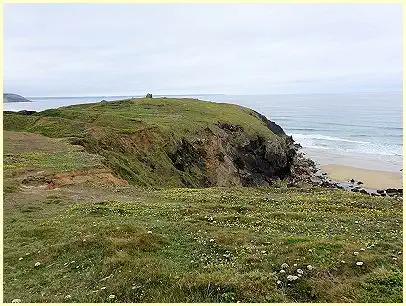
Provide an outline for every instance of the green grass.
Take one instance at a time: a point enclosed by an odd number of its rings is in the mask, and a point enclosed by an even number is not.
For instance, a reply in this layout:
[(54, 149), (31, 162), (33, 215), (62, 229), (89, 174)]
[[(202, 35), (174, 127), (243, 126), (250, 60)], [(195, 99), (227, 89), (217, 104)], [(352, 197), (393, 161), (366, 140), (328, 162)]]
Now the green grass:
[[(4, 214), (4, 299), (8, 302), (17, 297), (24, 302), (63, 302), (68, 294), (73, 302), (207, 302), (369, 302), (373, 301), (398, 302), (402, 301), (402, 256), (397, 253), (402, 251), (402, 213), (401, 202), (388, 198), (376, 198), (338, 190), (283, 188), (228, 188), (148, 190), (128, 187), (106, 187), (102, 190), (79, 186), (74, 191), (82, 197), (80, 201), (72, 200), (71, 190), (51, 190), (30, 198), (15, 193), (6, 195)], [(286, 276), (298, 268), (304, 269), (304, 275), (296, 282), (287, 282)], [(285, 274), (279, 274), (281, 263), (290, 264)], [(355, 261), (364, 261), (363, 267), (356, 266)], [(315, 268), (310, 271), (306, 268), (309, 264)], [(35, 262), (41, 262), (40, 267), (34, 267)]]
[(4, 114), (4, 129), (10, 131), (21, 131), (35, 133), (54, 138), (69, 138), (72, 143), (83, 145), (88, 152), (98, 154), (104, 157), (107, 165), (129, 182), (136, 185), (159, 187), (203, 187), (205, 178), (218, 175), (208, 172), (202, 168), (196, 167), (188, 172), (183, 172), (175, 168), (169, 156), (177, 149), (177, 144), (184, 139), (190, 142), (201, 142), (210, 135), (224, 135), (224, 131), (218, 126), (219, 122), (243, 127), (242, 133), (235, 135), (228, 141), (230, 145), (240, 144), (253, 137), (259, 136), (275, 142), (281, 142), (280, 138), (270, 131), (251, 109), (231, 104), (207, 102), (193, 99), (175, 99), (155, 98), (153, 99), (136, 99), (102, 103), (95, 103), (71, 106), (48, 110), (29, 116), (25, 116), (17, 114)]
[[(182, 178), (172, 164), (167, 154), (170, 146), (183, 137), (201, 137), (201, 127), (217, 130), (216, 121), (225, 121), (244, 126), (246, 138), (251, 133), (277, 139), (261, 121), (250, 115), (248, 109), (225, 104), (200, 103), (194, 100), (162, 99), (139, 99), (132, 101), (83, 105), (45, 111), (35, 116), (4, 115), (4, 156), (3, 255), (4, 303), (20, 298), (22, 302), (371, 302), (402, 302), (402, 203), (399, 199), (369, 196), (345, 191), (316, 188), (286, 188), (282, 181), (272, 188), (167, 188), (180, 186), (181, 178), (198, 187), (201, 174), (197, 168)], [(91, 183), (76, 183), (51, 189), (33, 184), (27, 187), (21, 184), (26, 176), (51, 174), (100, 167), (102, 163), (116, 170), (122, 177), (142, 186), (122, 185), (104, 185), (96, 172)], [(299, 268), (305, 272), (297, 281), (287, 281), (287, 274), (296, 275)], [(70, 144), (68, 138), (72, 143), (85, 145), (89, 152), (84, 152), (82, 147)], [(282, 263), (289, 264), (284, 273), (280, 272)], [(356, 261), (363, 261), (363, 266), (357, 266)]]

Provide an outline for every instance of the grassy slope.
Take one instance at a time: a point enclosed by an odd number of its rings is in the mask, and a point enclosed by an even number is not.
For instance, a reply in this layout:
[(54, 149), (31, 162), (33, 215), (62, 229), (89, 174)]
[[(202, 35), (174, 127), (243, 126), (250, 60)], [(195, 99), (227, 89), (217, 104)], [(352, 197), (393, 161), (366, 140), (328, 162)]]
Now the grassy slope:
[(200, 169), (195, 169), (194, 175), (186, 175), (175, 168), (167, 155), (182, 138), (190, 139), (203, 137), (197, 134), (204, 129), (208, 128), (215, 133), (219, 133), (218, 122), (225, 122), (245, 127), (243, 137), (247, 138), (254, 135), (259, 135), (267, 139), (278, 139), (257, 116), (250, 115), (251, 110), (236, 105), (207, 102), (191, 99), (138, 99), (70, 106), (41, 112), (32, 116), (26, 116), (14, 114), (4, 114), (4, 130), (35, 132), (50, 137), (73, 137), (79, 143), (85, 144), (88, 150), (103, 155), (106, 159), (106, 164), (128, 181), (138, 185), (161, 187), (182, 187), (185, 180), (189, 186), (200, 186), (193, 178), (204, 175)]
[[(391, 198), (377, 198), (338, 190), (286, 188), (227, 188), (150, 190), (132, 186), (109, 186), (99, 187), (84, 185), (70, 186), (49, 190), (31, 188), (18, 190), (18, 183), (10, 175), (12, 160), (5, 158), (5, 178), (11, 187), (4, 197), (4, 301), (9, 302), (17, 297), (24, 302), (153, 302), (287, 302), (291, 301), (362, 302), (400, 302), (402, 298), (402, 256), (397, 253), (402, 251), (402, 202)], [(47, 155), (54, 139), (41, 138), (44, 145), (28, 140), (35, 135), (15, 133), (11, 141), (5, 141), (5, 154), (16, 154), (33, 150), (40, 155)], [(304, 275), (297, 281), (288, 283), (285, 276), (298, 268), (304, 269)], [(35, 169), (47, 168), (49, 164), (46, 158), (35, 163)], [(83, 168), (82, 159), (73, 158), (69, 167)], [(283, 262), (290, 264), (286, 274), (278, 273)], [(72, 146), (55, 145), (61, 152), (70, 152)], [(22, 164), (19, 169), (24, 172), (33, 165)], [(305, 268), (309, 264), (315, 267), (310, 272)], [(364, 261), (364, 266), (356, 266), (356, 261)], [(18, 146), (18, 137), (25, 138)], [(41, 263), (39, 267), (33, 266), (37, 262)], [(283, 281), (278, 287), (277, 280)]]

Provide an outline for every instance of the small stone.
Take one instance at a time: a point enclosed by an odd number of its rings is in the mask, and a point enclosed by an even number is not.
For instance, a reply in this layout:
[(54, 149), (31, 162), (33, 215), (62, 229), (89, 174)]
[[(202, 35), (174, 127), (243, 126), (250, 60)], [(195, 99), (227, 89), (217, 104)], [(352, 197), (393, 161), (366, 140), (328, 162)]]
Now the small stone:
[(216, 240), (214, 239), (213, 238), (208, 241), (213, 242)]
[(29, 256), (30, 254), (31, 253), (26, 253), (25, 256)]
[(285, 269), (289, 267), (287, 263), (283, 263), (281, 266), (282, 269)]
[(365, 251), (365, 249), (363, 248), (361, 248), (360, 251)]
[(113, 299), (117, 296), (114, 295), (109, 295), (109, 299)]
[(279, 273), (285, 273), (286, 271), (282, 269), (282, 270), (279, 271)]
[(313, 268), (310, 264), (309, 266), (308, 264), (307, 269), (311, 271)]
[(359, 255), (359, 252), (354, 252), (355, 257), (356, 256)]
[(34, 266), (37, 267), (41, 265), (41, 263), (40, 262), (36, 262)]
[(65, 299), (70, 299), (71, 297), (71, 295), (67, 295), (66, 294)]
[(292, 266), (296, 267), (298, 265), (296, 263)]
[(151, 234), (152, 234), (152, 231), (149, 231), (146, 233)]
[(357, 262), (356, 263), (357, 266), (362, 266), (363, 264), (363, 262), (361, 261)]
[(12, 303), (21, 303), (21, 299), (14, 299), (13, 298)]
[(20, 256), (19, 261), (23, 260), (23, 257), (21, 257)]
[(344, 264), (346, 262), (344, 260), (340, 260), (342, 261), (340, 262)]
[(303, 274), (304, 273), (302, 269), (297, 269), (297, 273), (299, 274)]
[(101, 287), (100, 290), (105, 290), (107, 288), (105, 287)]
[(279, 285), (283, 282), (279, 280), (275, 283), (277, 283), (277, 285)]

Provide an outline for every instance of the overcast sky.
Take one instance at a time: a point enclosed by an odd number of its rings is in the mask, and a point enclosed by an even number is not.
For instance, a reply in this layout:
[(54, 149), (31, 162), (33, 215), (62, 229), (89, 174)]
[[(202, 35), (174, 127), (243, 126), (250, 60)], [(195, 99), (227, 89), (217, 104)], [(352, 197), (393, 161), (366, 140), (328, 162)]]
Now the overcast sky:
[(5, 4), (4, 19), (4, 90), (28, 96), (133, 95), (146, 93), (163, 94), (213, 93), (240, 94), (304, 93), (372, 91), (400, 91), (402, 81), (401, 4), (305, 4), (95, 4)]

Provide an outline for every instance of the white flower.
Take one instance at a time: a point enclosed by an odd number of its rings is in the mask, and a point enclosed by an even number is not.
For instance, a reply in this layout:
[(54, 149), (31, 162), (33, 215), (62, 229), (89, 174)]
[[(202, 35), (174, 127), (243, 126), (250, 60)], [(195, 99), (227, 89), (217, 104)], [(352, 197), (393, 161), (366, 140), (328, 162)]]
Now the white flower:
[(41, 263), (40, 262), (36, 262), (34, 266), (37, 267), (41, 265)]
[(281, 266), (282, 269), (285, 269), (289, 267), (290, 266), (286, 263), (283, 263)]
[(115, 297), (115, 295), (109, 295), (109, 299), (114, 299)]
[(357, 266), (362, 266), (363, 264), (363, 262), (361, 261), (357, 262), (356, 263)]
[(310, 265), (308, 265), (307, 268), (308, 270), (312, 270), (314, 268)]
[(288, 281), (293, 281), (298, 279), (298, 276), (288, 275), (287, 278)]
[(21, 257), (20, 256), (19, 261), (23, 260), (23, 257)]
[(71, 295), (67, 295), (66, 294), (65, 299), (70, 299), (71, 297)]
[(151, 234), (152, 234), (152, 231), (149, 231), (146, 233)]
[(14, 299), (13, 298), (12, 303), (21, 303), (21, 299)]
[(285, 273), (286, 271), (282, 269), (282, 270), (279, 271), (279, 273)]
[(297, 273), (299, 274), (303, 274), (304, 273), (302, 269), (297, 269)]
[(359, 252), (354, 252), (355, 257), (356, 256), (359, 255)]

